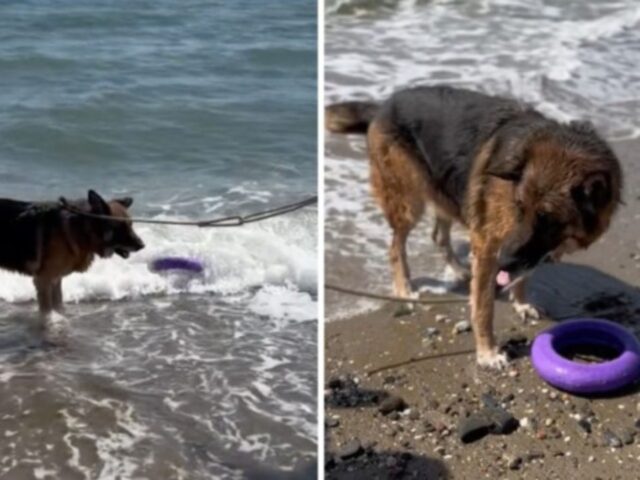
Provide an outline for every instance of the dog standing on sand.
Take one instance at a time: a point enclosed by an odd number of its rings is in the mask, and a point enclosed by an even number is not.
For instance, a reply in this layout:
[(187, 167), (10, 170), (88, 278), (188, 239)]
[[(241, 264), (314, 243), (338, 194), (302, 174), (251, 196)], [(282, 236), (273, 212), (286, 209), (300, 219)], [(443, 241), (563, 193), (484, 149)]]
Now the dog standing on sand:
[[(345, 102), (326, 107), (326, 127), (330, 132), (367, 134), (372, 192), (393, 231), (390, 255), (395, 295), (409, 298), (413, 295), (406, 253), (406, 239), (429, 205), (434, 208), (435, 220), (432, 238), (461, 279), (471, 277), (470, 302), (478, 365), (500, 368), (508, 362), (496, 344), (492, 327), (496, 280), (510, 287), (516, 311), (523, 317), (539, 315), (525, 299), (525, 277), (544, 260), (558, 261), (562, 255), (588, 247), (605, 232), (621, 199), (622, 174), (618, 159), (589, 122), (559, 123), (516, 101), (445, 86), (411, 88), (399, 91), (384, 103)], [(471, 272), (456, 258), (449, 241), (452, 221), (466, 226), (470, 230)]]
[(87, 199), (69, 203), (70, 209), (64, 208), (58, 203), (43, 204), (4, 199), (0, 199), (0, 266), (1, 268), (33, 277), (40, 313), (47, 318), (54, 311), (63, 312), (62, 278), (72, 273), (87, 271), (96, 255), (107, 259), (115, 253), (124, 258), (144, 248), (144, 244), (134, 231), (130, 222), (92, 218), (81, 213), (106, 216), (122, 219), (129, 218), (127, 210), (134, 201), (130, 198), (115, 199), (107, 202), (93, 190), (89, 190)]

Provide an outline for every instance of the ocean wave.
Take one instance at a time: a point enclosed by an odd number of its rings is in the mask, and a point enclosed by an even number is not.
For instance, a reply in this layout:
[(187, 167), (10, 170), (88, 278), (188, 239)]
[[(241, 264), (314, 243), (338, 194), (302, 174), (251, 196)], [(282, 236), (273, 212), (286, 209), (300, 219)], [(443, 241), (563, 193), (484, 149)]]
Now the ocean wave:
[[(316, 318), (317, 269), (316, 256), (316, 214), (309, 212), (298, 213), (236, 228), (206, 228), (138, 225), (136, 230), (147, 245), (145, 249), (126, 260), (116, 257), (96, 260), (87, 273), (69, 275), (62, 283), (66, 302), (132, 299), (148, 296), (171, 295), (183, 293), (216, 295), (227, 297), (250, 292), (252, 308), (266, 315), (285, 318), (306, 319)], [(35, 300), (35, 291), (30, 278), (6, 271), (0, 271), (0, 299), (9, 302), (22, 302)], [(205, 270), (202, 275), (180, 273), (166, 274), (151, 271), (150, 262), (162, 256), (182, 256), (194, 259), (204, 264)]]

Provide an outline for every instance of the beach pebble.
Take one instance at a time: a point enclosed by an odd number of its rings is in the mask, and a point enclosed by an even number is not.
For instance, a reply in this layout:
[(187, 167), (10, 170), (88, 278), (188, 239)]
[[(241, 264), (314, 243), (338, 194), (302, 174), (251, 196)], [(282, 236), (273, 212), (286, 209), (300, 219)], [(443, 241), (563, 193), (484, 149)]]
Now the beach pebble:
[(614, 433), (608, 429), (603, 432), (603, 445), (614, 448), (621, 448), (623, 444), (620, 438)]
[(587, 419), (583, 418), (577, 422), (578, 427), (584, 432), (588, 435), (592, 432), (592, 425)]
[(348, 442), (341, 447), (337, 450), (336, 455), (340, 458), (344, 460), (357, 457), (365, 452), (359, 440), (355, 439)]
[(521, 467), (523, 462), (522, 457), (517, 456), (510, 459), (508, 459), (508, 468), (511, 470), (519, 470)]
[(437, 314), (435, 317), (435, 321), (439, 323), (449, 323), (450, 321), (449, 317), (447, 315), (443, 314)]
[(439, 331), (437, 328), (433, 327), (427, 327), (424, 332), (424, 336), (430, 339), (435, 337), (439, 335)]
[(636, 432), (630, 429), (625, 429), (621, 432), (620, 437), (620, 439), (624, 445), (629, 445), (633, 443), (636, 435)]
[(337, 377), (332, 377), (328, 382), (328, 388), (334, 390), (336, 390), (344, 388), (344, 382), (341, 378)]
[(328, 418), (326, 421), (326, 426), (329, 428), (335, 428), (339, 426), (340, 425), (340, 421), (338, 419), (334, 418)]
[(406, 402), (400, 397), (396, 396), (390, 396), (383, 400), (378, 409), (383, 415), (387, 415), (393, 412), (403, 411), (407, 406)]
[(471, 326), (469, 321), (465, 320), (463, 320), (456, 323), (453, 328), (453, 333), (455, 334), (459, 334), (463, 333), (468, 332), (471, 330)]
[(531, 451), (524, 456), (524, 460), (528, 462), (534, 461), (535, 460), (539, 460), (543, 459), (546, 455), (542, 452), (536, 451)]

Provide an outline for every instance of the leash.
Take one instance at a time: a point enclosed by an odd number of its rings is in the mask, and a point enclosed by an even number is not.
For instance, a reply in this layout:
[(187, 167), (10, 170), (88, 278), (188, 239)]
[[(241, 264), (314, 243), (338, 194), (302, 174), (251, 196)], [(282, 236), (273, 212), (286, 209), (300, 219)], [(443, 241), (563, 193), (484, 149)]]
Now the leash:
[(59, 208), (78, 215), (90, 218), (112, 221), (167, 225), (182, 226), (196, 226), (201, 228), (208, 227), (235, 227), (268, 219), (287, 214), (318, 203), (318, 196), (313, 196), (297, 202), (270, 209), (256, 212), (243, 216), (235, 215), (208, 220), (194, 221), (163, 220), (138, 217), (124, 218), (90, 213), (73, 206), (63, 196), (59, 200)]
[(465, 303), (469, 302), (467, 298), (459, 297), (443, 297), (431, 299), (416, 299), (393, 296), (358, 290), (340, 286), (335, 284), (325, 283), (324, 289), (349, 295), (373, 299), (405, 303), (424, 304), (428, 305), (439, 304)]

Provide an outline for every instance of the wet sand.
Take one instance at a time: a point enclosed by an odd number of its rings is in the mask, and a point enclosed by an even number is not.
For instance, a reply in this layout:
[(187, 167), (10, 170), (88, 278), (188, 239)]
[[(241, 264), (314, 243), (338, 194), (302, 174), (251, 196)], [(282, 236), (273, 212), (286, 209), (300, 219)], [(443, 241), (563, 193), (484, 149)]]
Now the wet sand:
[[(541, 267), (532, 278), (529, 299), (549, 313), (549, 317), (531, 325), (520, 322), (504, 297), (497, 304), (495, 322), (498, 338), (515, 357), (507, 370), (500, 373), (480, 372), (474, 365), (472, 333), (453, 334), (454, 324), (469, 317), (466, 304), (420, 308), (411, 315), (396, 317), (397, 305), (381, 303), (379, 309), (326, 324), (326, 439), (327, 479), (391, 478), (429, 478), (456, 479), (481, 478), (531, 478), (637, 479), (640, 459), (640, 428), (635, 424), (640, 417), (638, 387), (604, 398), (583, 398), (563, 393), (544, 383), (532, 369), (527, 348), (538, 331), (554, 324), (559, 318), (605, 307), (608, 313), (600, 316), (618, 321), (640, 334), (640, 292), (636, 286), (640, 277), (640, 246), (637, 220), (640, 216), (640, 172), (634, 165), (640, 141), (625, 141), (614, 144), (626, 174), (624, 201), (609, 232), (589, 250), (566, 258), (566, 263)], [(468, 445), (461, 442), (456, 431), (460, 419), (480, 410), (485, 393), (495, 400), (521, 422), (518, 430), (508, 435), (489, 435)], [(408, 407), (385, 415), (378, 410), (388, 396), (399, 396)], [(350, 271), (344, 257), (337, 266), (329, 255), (326, 270)], [(419, 270), (417, 276), (429, 275), (428, 271)]]

